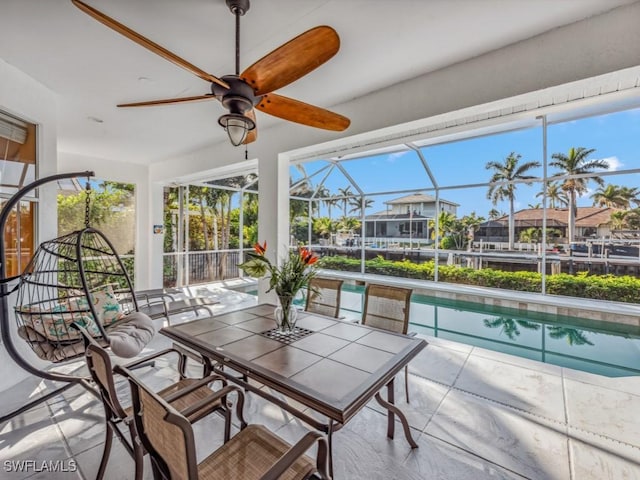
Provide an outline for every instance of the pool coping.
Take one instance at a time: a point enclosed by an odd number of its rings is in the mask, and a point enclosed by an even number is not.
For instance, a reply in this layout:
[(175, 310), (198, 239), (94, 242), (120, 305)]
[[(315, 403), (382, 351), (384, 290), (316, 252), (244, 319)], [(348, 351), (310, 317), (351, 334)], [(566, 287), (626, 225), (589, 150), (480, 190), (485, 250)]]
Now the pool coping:
[(543, 294), (448, 283), (372, 274), (339, 271), (322, 269), (318, 272), (320, 276), (336, 278), (355, 283), (375, 283), (412, 288), (417, 293), (444, 299), (477, 303), (498, 307), (510, 308), (525, 312), (533, 312), (566, 317), (574, 317), (611, 323), (629, 325), (640, 328), (640, 305), (611, 301)]

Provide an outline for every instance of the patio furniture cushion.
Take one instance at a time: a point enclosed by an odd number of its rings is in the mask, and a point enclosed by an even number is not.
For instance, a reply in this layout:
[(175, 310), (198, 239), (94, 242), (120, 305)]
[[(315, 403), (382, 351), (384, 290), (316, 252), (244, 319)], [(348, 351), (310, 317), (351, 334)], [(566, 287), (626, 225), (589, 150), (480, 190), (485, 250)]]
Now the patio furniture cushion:
[(139, 354), (142, 350), (151, 340), (156, 332), (150, 317), (143, 313), (139, 312), (132, 312), (113, 324), (108, 329), (109, 341), (112, 352), (117, 356), (125, 358), (130, 358)]
[[(100, 332), (93, 318), (87, 298), (82, 291), (73, 290), (71, 296), (60, 299), (54, 302), (48, 302), (41, 304), (27, 305), (16, 309), (25, 326), (54, 342), (63, 342), (80, 339), (79, 331), (70, 327), (72, 323), (77, 323), (84, 327), (93, 337), (100, 336)], [(124, 317), (121, 305), (114, 294), (112, 286), (107, 285), (90, 293), (92, 302), (96, 311), (98, 321), (106, 328)]]
[(111, 324), (121, 319), (124, 315), (122, 306), (115, 294), (111, 285), (107, 285), (90, 293), (92, 302), (100, 322), (105, 328)]
[(46, 303), (42, 304), (26, 305), (16, 309), (16, 312), (23, 321), (23, 325), (52, 341), (66, 341), (79, 339), (80, 335), (78, 331), (69, 327), (72, 323), (77, 322), (87, 329), (92, 335), (96, 336), (100, 333), (86, 304), (84, 307), (79, 306), (78, 301), (74, 299), (65, 299), (60, 301)]
[[(53, 342), (43, 335), (29, 326), (24, 324), (18, 328), (18, 335), (24, 340), (28, 341), (31, 345), (34, 352), (37, 356), (43, 360), (56, 363), (66, 359), (70, 357), (82, 354), (85, 348), (83, 342), (75, 341), (68, 343)], [(107, 344), (101, 339), (96, 339), (103, 344)]]

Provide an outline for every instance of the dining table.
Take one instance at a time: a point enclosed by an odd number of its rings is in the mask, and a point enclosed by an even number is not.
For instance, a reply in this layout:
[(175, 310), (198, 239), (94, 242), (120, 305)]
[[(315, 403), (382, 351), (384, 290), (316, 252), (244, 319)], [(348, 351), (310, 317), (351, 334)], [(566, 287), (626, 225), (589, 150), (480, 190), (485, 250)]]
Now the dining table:
[[(329, 470), (333, 475), (332, 435), (346, 424), (373, 398), (387, 410), (387, 436), (393, 440), (396, 416), (400, 421), (407, 441), (412, 448), (417, 448), (404, 413), (394, 404), (394, 378), (428, 343), (422, 338), (395, 333), (309, 312), (299, 311), (295, 329), (290, 333), (280, 333), (276, 327), (274, 316), (275, 305), (265, 303), (161, 328), (160, 333), (211, 360), (215, 371), (241, 387), (264, 398), (327, 435), (329, 450)], [(320, 415), (309, 414), (307, 408)], [(283, 396), (296, 402), (286, 401)], [(386, 390), (385, 398), (380, 393)]]

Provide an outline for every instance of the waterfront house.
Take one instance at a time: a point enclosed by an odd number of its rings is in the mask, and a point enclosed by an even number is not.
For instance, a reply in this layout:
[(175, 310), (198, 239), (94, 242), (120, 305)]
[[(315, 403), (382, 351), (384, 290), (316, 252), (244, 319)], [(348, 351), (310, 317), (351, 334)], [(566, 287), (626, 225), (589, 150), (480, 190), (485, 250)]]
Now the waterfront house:
[(436, 207), (436, 197), (419, 193), (415, 193), (384, 202), (388, 210), (365, 216), (365, 232), (367, 237), (377, 237), (422, 238), (426, 239), (430, 238), (429, 231), (429, 221), (435, 219), (437, 211), (444, 211), (456, 215), (459, 204), (445, 199), (439, 199), (439, 208)]
[[(610, 223), (612, 214), (619, 210), (614, 208), (606, 207), (578, 207), (576, 217), (576, 241), (583, 241), (596, 238), (608, 237), (611, 233)], [(508, 214), (496, 219), (483, 222), (475, 232), (474, 241), (493, 242), (508, 242)], [(531, 228), (541, 229), (543, 224), (543, 209), (539, 208), (519, 210), (514, 214), (515, 238), (519, 240), (521, 232)], [(568, 224), (568, 208), (548, 208), (547, 213), (546, 224), (548, 229), (554, 229), (553, 236), (556, 243), (566, 243), (566, 239)]]

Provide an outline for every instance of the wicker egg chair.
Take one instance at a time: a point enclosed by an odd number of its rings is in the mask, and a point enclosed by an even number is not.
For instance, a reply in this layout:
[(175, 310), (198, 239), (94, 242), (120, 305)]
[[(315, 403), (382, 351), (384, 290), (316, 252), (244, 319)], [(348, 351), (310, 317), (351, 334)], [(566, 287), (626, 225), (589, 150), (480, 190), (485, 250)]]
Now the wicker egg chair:
[[(64, 386), (6, 416), (0, 418), (0, 423), (32, 407), (78, 383), (95, 394), (90, 378), (40, 368), (23, 356), (15, 346), (8, 306), (8, 294), (17, 291), (14, 309), (18, 337), (25, 341), (42, 360), (56, 364), (74, 359), (85, 354), (85, 341), (73, 324), (79, 324), (104, 346), (109, 346), (115, 355), (128, 358), (137, 355), (151, 339), (155, 332), (151, 318), (139, 312), (131, 280), (121, 260), (111, 243), (104, 234), (88, 225), (88, 218), (85, 218), (85, 228), (40, 244), (24, 271), (19, 277), (6, 278), (4, 228), (10, 211), (27, 192), (43, 184), (65, 178), (94, 176), (92, 172), (55, 175), (41, 179), (23, 188), (8, 201), (0, 214), (0, 281), (0, 325), (3, 343), (12, 359), (21, 367), (30, 373), (45, 379), (64, 382)], [(9, 291), (8, 285), (13, 282), (15, 286)]]

